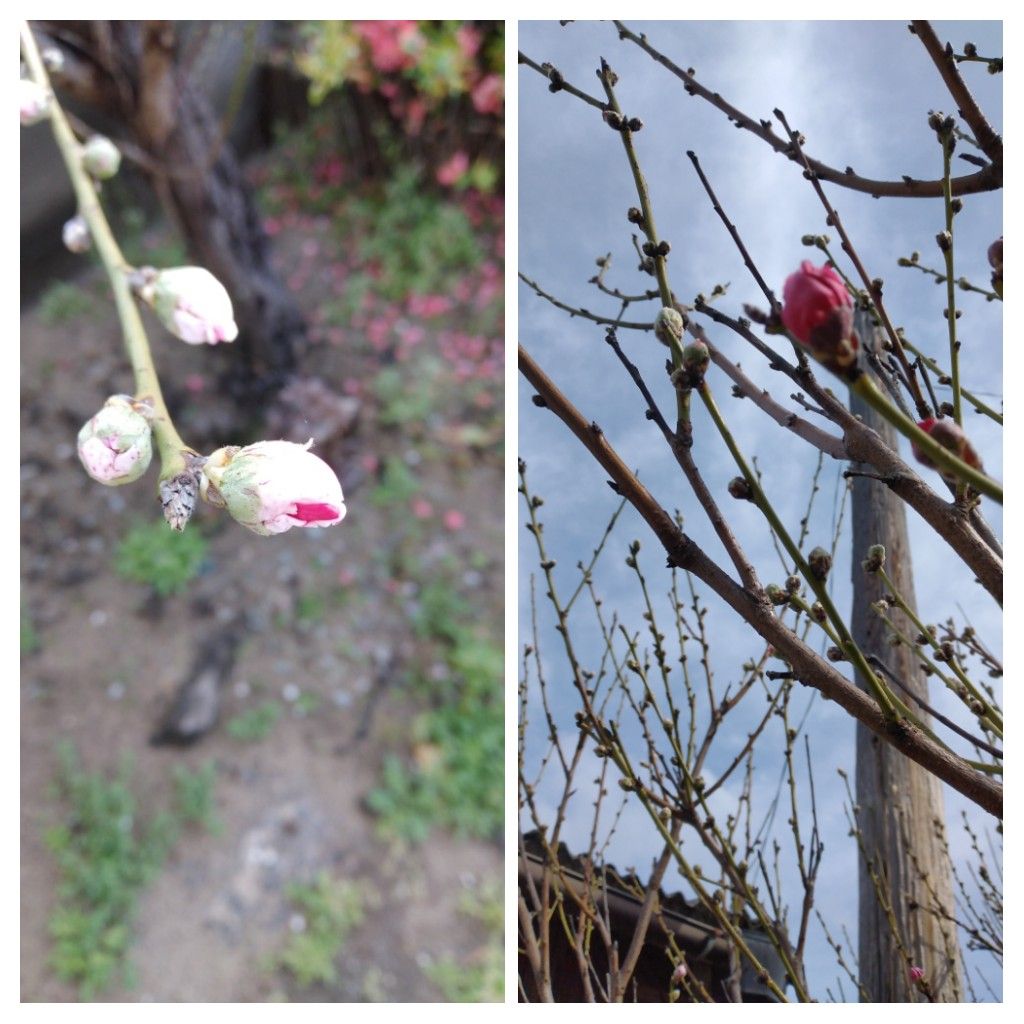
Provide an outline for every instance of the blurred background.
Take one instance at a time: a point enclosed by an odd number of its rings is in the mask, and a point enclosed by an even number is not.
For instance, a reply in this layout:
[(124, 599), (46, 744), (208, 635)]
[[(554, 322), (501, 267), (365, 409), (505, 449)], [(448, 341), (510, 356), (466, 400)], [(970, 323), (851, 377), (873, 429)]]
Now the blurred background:
[(81, 135), (98, 129), (119, 144), (126, 160), (101, 197), (120, 244), (133, 265), (204, 265), (228, 287), (241, 332), (237, 343), (199, 350), (177, 341), (145, 313), (154, 359), (179, 433), (198, 451), (274, 437), (306, 442), (339, 473), (349, 511), (341, 527), (260, 538), (204, 505), (181, 536), (162, 523), (154, 470), (134, 485), (107, 489), (89, 480), (76, 458), (76, 432), (110, 394), (134, 390), (108, 285), (99, 261), (62, 250), (59, 229), (76, 209), (48, 122), (22, 131), (22, 581), (22, 999), (28, 1001), (482, 1001), (502, 998), (503, 192), (503, 24), (483, 22), (33, 22), (38, 43), (60, 48), (65, 66), (53, 85)]

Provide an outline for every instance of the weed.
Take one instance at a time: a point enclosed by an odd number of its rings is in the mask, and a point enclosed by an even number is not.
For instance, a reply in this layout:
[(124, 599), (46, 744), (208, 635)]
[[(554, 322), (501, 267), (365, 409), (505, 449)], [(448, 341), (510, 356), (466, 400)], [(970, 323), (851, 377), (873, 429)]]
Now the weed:
[(413, 628), (418, 637), (439, 639), (456, 644), (464, 629), (464, 624), (469, 615), (470, 605), (443, 577), (432, 580), (423, 587), (419, 595), (418, 606), (413, 617)]
[(290, 939), (279, 957), (278, 965), (292, 974), (299, 985), (304, 987), (316, 983), (331, 984), (337, 981), (336, 960), (353, 930), (361, 924), (365, 915), (364, 887), (352, 881), (334, 879), (322, 872), (311, 884), (292, 883), (287, 890), (287, 895), (304, 920), (304, 929)]
[(44, 291), (39, 300), (38, 311), (39, 319), (44, 325), (53, 326), (71, 322), (92, 311), (95, 306), (95, 298), (87, 289), (81, 286), (61, 281), (51, 285)]
[(223, 827), (216, 815), (215, 800), (216, 764), (210, 761), (193, 773), (183, 766), (175, 766), (173, 775), (176, 810), (182, 821), (199, 826), (215, 836), (221, 834)]
[(229, 720), (225, 728), (232, 738), (247, 742), (253, 742), (265, 739), (270, 733), (282, 715), (283, 710), (280, 704), (275, 701), (267, 701), (259, 706), (238, 714)]
[(64, 822), (48, 830), (45, 841), (55, 856), (59, 873), (58, 902), (48, 925), (54, 943), (50, 962), (60, 978), (77, 984), (81, 999), (90, 1000), (118, 981), (128, 985), (131, 976), (126, 963), (138, 893), (157, 872), (175, 841), (178, 827), (173, 816), (163, 812), (147, 818), (142, 815), (130, 780), (130, 766), (126, 761), (114, 778), (83, 772), (75, 749), (67, 744), (60, 745), (57, 792), (69, 808)]
[(424, 360), (418, 365), (415, 375), (410, 375), (407, 370), (392, 366), (381, 369), (375, 377), (373, 387), (380, 405), (379, 418), (383, 426), (414, 426), (424, 424), (437, 402), (437, 389), (438, 367), (435, 361)]
[(476, 888), (464, 890), (459, 899), (458, 909), (461, 914), (480, 921), (487, 931), (487, 943), (465, 962), (460, 963), (450, 956), (445, 956), (424, 968), (424, 974), (438, 987), (447, 1002), (503, 1002), (503, 959), (504, 903), (501, 883), (496, 881)]
[(369, 495), (370, 502), (379, 507), (384, 507), (405, 504), (419, 489), (419, 485), (412, 473), (401, 459), (391, 455), (386, 459), (380, 483)]
[(300, 595), (296, 601), (295, 612), (295, 618), (298, 623), (304, 625), (313, 625), (322, 620), (326, 614), (327, 602), (323, 595), (308, 592)]
[(179, 533), (169, 529), (164, 522), (134, 527), (118, 546), (115, 565), (117, 573), (127, 579), (148, 585), (163, 597), (182, 591), (198, 573), (206, 557), (208, 543), (196, 529)]
[(461, 963), (449, 955), (445, 956), (424, 968), (424, 973), (441, 991), (444, 1001), (469, 1003), (500, 1002), (504, 1001), (504, 953), (500, 942), (491, 941), (479, 951), (477, 955)]
[(488, 838), (496, 834), (503, 821), (502, 769), (504, 745), (502, 689), (503, 654), (499, 646), (468, 638), (450, 652), (450, 666), (462, 679), (449, 685), (456, 692), (442, 695), (442, 704), (420, 715), (413, 723), (413, 739), (440, 752), (436, 762), (424, 769), (409, 769), (394, 755), (385, 759), (379, 784), (368, 796), (368, 807), (380, 817), (380, 828), (384, 835), (412, 842), (425, 841), (434, 825), (446, 826), (458, 834)]

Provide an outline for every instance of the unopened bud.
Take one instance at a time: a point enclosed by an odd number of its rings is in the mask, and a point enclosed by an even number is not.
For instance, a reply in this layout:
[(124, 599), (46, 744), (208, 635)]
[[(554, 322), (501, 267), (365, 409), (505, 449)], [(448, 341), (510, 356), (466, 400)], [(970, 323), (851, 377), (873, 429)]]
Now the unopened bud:
[(801, 588), (801, 581), (799, 577), (795, 575), (790, 575), (785, 582), (785, 589), (791, 594), (798, 594)]
[(121, 159), (121, 154), (116, 145), (103, 135), (94, 135), (88, 139), (82, 150), (82, 164), (85, 170), (94, 178), (104, 180), (111, 178), (117, 174)]
[(630, 207), (627, 213), (627, 219), (629, 222), (639, 226), (643, 224), (643, 215), (641, 210), (636, 207)]
[(663, 307), (657, 315), (655, 322), (655, 336), (664, 344), (670, 347), (673, 339), (680, 343), (683, 334), (684, 322), (681, 314), (675, 309), (671, 307)]
[(790, 598), (790, 594), (784, 589), (773, 583), (766, 586), (766, 593), (772, 606), (779, 606), (788, 605)]
[[(949, 418), (936, 419), (929, 418), (918, 423), (918, 427), (943, 447), (954, 454), (965, 463), (973, 468), (981, 470), (982, 464), (980, 459), (963, 430), (955, 421)], [(935, 465), (925, 452), (912, 440), (911, 445), (914, 456), (921, 464), (934, 469)], [(944, 478), (956, 482), (956, 476), (943, 473)]]
[(710, 352), (707, 346), (703, 341), (698, 339), (684, 348), (682, 355), (682, 364), (692, 380), (698, 383), (702, 379), (710, 361)]
[(614, 130), (621, 131), (623, 124), (621, 116), (613, 110), (605, 110), (602, 115), (605, 122)]
[(738, 500), (743, 500), (752, 501), (753, 497), (751, 489), (747, 480), (743, 477), (738, 476), (731, 479), (728, 485), (728, 491), (731, 496)]
[(20, 119), (21, 126), (25, 127), (39, 122), (48, 116), (51, 102), (51, 97), (48, 91), (34, 81), (27, 79), (21, 79), (19, 85)]
[(868, 550), (866, 559), (862, 561), (862, 567), (866, 572), (873, 573), (877, 573), (885, 564), (886, 551), (883, 545), (877, 544), (871, 546)]
[(148, 407), (127, 396), (110, 397), (102, 409), (83, 426), (78, 435), (77, 443), (79, 458), (91, 478), (106, 485), (118, 486), (132, 482), (142, 476), (148, 468), (152, 457), (151, 426), (147, 415)]
[(831, 554), (821, 547), (816, 547), (808, 554), (808, 564), (813, 575), (820, 580), (825, 580), (827, 577), (832, 564)]
[(76, 215), (65, 223), (62, 230), (62, 239), (66, 248), (73, 253), (79, 254), (89, 251), (92, 243), (90, 230), (84, 218), (80, 215)]
[(817, 623), (825, 623), (827, 616), (825, 610), (822, 604), (816, 601), (810, 608), (810, 615)]
[(340, 523), (346, 514), (341, 485), (331, 467), (308, 450), (313, 441), (303, 445), (281, 440), (260, 442), (244, 448), (228, 447), (214, 451), (202, 468), (200, 491), (204, 499), (226, 508), (234, 519), (254, 532), (267, 536), (284, 532), (294, 527), (324, 527)]
[(842, 650), (835, 646), (830, 646), (826, 652), (827, 659), (832, 662), (842, 662), (847, 660), (846, 656)]
[(160, 271), (150, 268), (144, 268), (134, 273), (132, 283), (137, 295), (150, 306), (171, 333), (189, 344), (211, 344), (234, 341), (238, 334), (230, 298), (225, 288), (209, 271), (196, 267), (182, 267)]

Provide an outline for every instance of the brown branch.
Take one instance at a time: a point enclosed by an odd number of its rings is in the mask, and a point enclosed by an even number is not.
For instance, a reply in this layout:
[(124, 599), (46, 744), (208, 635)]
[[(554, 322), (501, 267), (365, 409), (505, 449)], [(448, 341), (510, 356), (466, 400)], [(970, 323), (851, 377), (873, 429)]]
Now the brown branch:
[[(789, 142), (771, 131), (771, 122), (753, 119), (727, 102), (717, 93), (712, 92), (699, 83), (691, 71), (682, 69), (648, 43), (646, 36), (634, 33), (621, 22), (615, 21), (621, 39), (630, 40), (682, 81), (688, 94), (699, 96), (727, 115), (730, 121), (760, 138), (777, 152), (798, 163), (798, 158)], [(864, 178), (850, 168), (840, 171), (814, 159), (808, 158), (811, 167), (819, 177), (851, 190), (870, 194), (875, 197), (937, 198), (943, 195), (943, 179), (925, 181), (914, 180), (889, 181)], [(1002, 188), (1001, 162), (998, 167), (991, 165), (973, 174), (953, 179), (951, 183), (953, 195), (960, 196)]]
[(951, 47), (943, 48), (929, 21), (915, 20), (910, 23), (911, 31), (919, 38), (939, 72), (961, 115), (972, 131), (977, 145), (991, 161), (993, 169), (1001, 185), (1003, 160), (1003, 148), (1002, 139), (993, 129), (961, 76)]
[(588, 422), (520, 345), (518, 358), (520, 371), (541, 396), (547, 407), (568, 427), (611, 478), (616, 490), (636, 508), (665, 548), (671, 564), (690, 571), (710, 587), (787, 660), (796, 678), (833, 700), (867, 728), (986, 811), (1002, 818), (1002, 787), (969, 766), (961, 758), (929, 739), (925, 734), (907, 721), (887, 722), (874, 700), (808, 647), (776, 617), (769, 603), (741, 588), (684, 533), (623, 462), (596, 423)]

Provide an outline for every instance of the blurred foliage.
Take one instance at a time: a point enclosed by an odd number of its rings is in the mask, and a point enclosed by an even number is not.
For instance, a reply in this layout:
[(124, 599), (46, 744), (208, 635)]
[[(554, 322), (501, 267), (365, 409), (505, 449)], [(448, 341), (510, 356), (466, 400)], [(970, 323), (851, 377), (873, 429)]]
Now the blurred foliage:
[(322, 873), (310, 884), (291, 883), (286, 893), (303, 921), (303, 929), (290, 938), (278, 961), (278, 965), (293, 975), (297, 983), (304, 987), (315, 983), (332, 984), (337, 981), (336, 961), (350, 935), (364, 920), (366, 903), (365, 886), (351, 881), (332, 879), (327, 873)]
[(444, 187), (471, 187), (491, 192), (500, 180), (502, 167), (500, 147), (504, 125), (504, 22), (412, 21), (319, 21), (304, 26), (295, 65), (309, 81), (310, 102), (316, 106), (342, 93), (371, 100), (366, 110), (387, 115), (377, 118), (375, 141), (392, 170), (415, 155), (426, 171)]
[(85, 287), (61, 281), (48, 286), (39, 298), (38, 313), (40, 320), (44, 325), (53, 326), (70, 322), (92, 312), (96, 307), (95, 297)]
[(232, 738), (246, 742), (255, 742), (265, 739), (271, 732), (283, 713), (281, 705), (274, 701), (267, 701), (257, 707), (250, 709), (231, 718), (226, 725), (227, 732)]
[(63, 822), (47, 831), (46, 842), (55, 857), (59, 874), (57, 890), (58, 903), (48, 922), (53, 944), (51, 963), (59, 978), (78, 984), (80, 998), (90, 1000), (115, 983), (132, 984), (126, 961), (139, 890), (155, 876), (175, 841), (179, 827), (174, 815), (164, 812), (144, 817), (132, 787), (130, 766), (126, 760), (113, 778), (84, 772), (74, 747), (63, 743), (58, 750), (59, 766), (55, 788), (68, 809)]
[(379, 817), (382, 834), (410, 842), (424, 842), (434, 825), (450, 828), (457, 834), (491, 839), (499, 833), (503, 820), (503, 768), (504, 752), (503, 693), (503, 651), (499, 642), (486, 638), (465, 625), (468, 603), (454, 591), (437, 582), (424, 588), (415, 627), (418, 633), (444, 642), (449, 675), (442, 683), (422, 681), (422, 686), (436, 705), (417, 716), (412, 725), (413, 748), (419, 763), (412, 768), (391, 754), (385, 759), (379, 784), (368, 797), (368, 805)]
[(177, 812), (183, 822), (201, 827), (213, 835), (220, 835), (223, 827), (216, 815), (215, 792), (217, 770), (214, 761), (210, 761), (192, 773), (184, 766), (175, 766), (173, 773), (175, 804)]
[(463, 209), (424, 189), (419, 173), (413, 168), (403, 168), (387, 181), (379, 194), (357, 197), (346, 210), (347, 216), (337, 224), (342, 238), (358, 238), (361, 261), (374, 267), (378, 293), (387, 300), (399, 300), (411, 293), (425, 294), (443, 291), (453, 279), (479, 263), (482, 255), (476, 234)]
[(137, 526), (130, 531), (117, 547), (115, 566), (117, 573), (124, 578), (148, 585), (163, 597), (182, 591), (198, 574), (206, 558), (208, 543), (195, 527), (179, 534), (162, 522)]
[(446, 1002), (502, 1002), (504, 997), (504, 902), (500, 883), (463, 892), (459, 900), (459, 910), (463, 915), (479, 920), (488, 931), (487, 943), (474, 954), (461, 962), (450, 956), (443, 957), (424, 968), (424, 974), (439, 988)]
[[(328, 94), (348, 83), (365, 92), (375, 90), (393, 99), (398, 93), (387, 86), (403, 80), (434, 107), (449, 98), (471, 93), (487, 74), (502, 74), (504, 69), (504, 28), (502, 22), (474, 24), (456, 21), (327, 21), (307, 24), (303, 30), (303, 49), (296, 57), (297, 68), (310, 80), (310, 99), (313, 104), (321, 104)], [(393, 113), (403, 113), (403, 104), (394, 104)]]
[(369, 495), (369, 499), (372, 504), (381, 507), (404, 505), (419, 489), (419, 484), (411, 471), (402, 459), (397, 456), (389, 456), (385, 461), (380, 482)]

